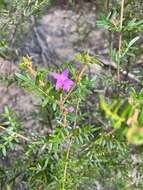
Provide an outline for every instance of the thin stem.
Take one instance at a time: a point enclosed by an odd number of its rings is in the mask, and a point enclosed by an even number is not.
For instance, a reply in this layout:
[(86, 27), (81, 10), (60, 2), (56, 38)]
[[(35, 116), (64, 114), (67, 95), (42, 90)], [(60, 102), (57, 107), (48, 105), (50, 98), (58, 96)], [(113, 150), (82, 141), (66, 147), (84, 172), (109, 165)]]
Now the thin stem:
[(104, 7), (105, 5), (105, 10), (108, 15), (109, 7), (109, 0), (106, 0), (105, 3)]
[(67, 125), (67, 113), (69, 112), (65, 111), (63, 114), (63, 126), (66, 127)]
[(121, 29), (122, 31), (123, 22), (124, 8), (125, 0), (121, 0), (121, 5), (120, 20), (120, 30), (119, 39), (118, 50), (119, 54), (119, 58), (117, 66), (117, 79), (119, 83), (120, 81), (120, 61), (121, 53), (122, 39), (122, 33)]
[(88, 64), (85, 64), (81, 70), (77, 78), (75, 83), (67, 95), (63, 100), (62, 104), (66, 103), (65, 102), (71, 94), (73, 90), (74, 90), (77, 85), (77, 83), (81, 80), (84, 73), (87, 69), (88, 68)]
[[(26, 137), (22, 135), (15, 132), (14, 133), (15, 135), (20, 138), (24, 140), (29, 142), (31, 140)], [(0, 130), (1, 129), (6, 131), (8, 129), (4, 128), (6, 127), (0, 126)]]
[(65, 184), (67, 176), (68, 160), (69, 160), (69, 159), (72, 142), (72, 139), (70, 139), (70, 141), (68, 145), (66, 157), (66, 160), (64, 169), (64, 173), (63, 180), (62, 189), (60, 190), (65, 190)]
[[(63, 112), (64, 116), (63, 115), (64, 121), (64, 127), (66, 127), (67, 123), (67, 114), (66, 110), (64, 113), (64, 104), (71, 94), (76, 87), (79, 81), (81, 81), (82, 77), (84, 73), (87, 69), (88, 67), (88, 63), (86, 63), (81, 70), (78, 75), (76, 79), (76, 81), (72, 88), (71, 89), (65, 97), (66, 98), (60, 97), (60, 101), (59, 104), (60, 108)], [(67, 171), (69, 160), (70, 153), (71, 149), (72, 141), (72, 135), (70, 135), (69, 141), (67, 149), (66, 158), (64, 169), (64, 173), (63, 178), (61, 190), (65, 190), (65, 185), (67, 177)], [(80, 103), (79, 98), (77, 104), (76, 109), (76, 113), (74, 114), (76, 114), (73, 126), (74, 129), (76, 127), (77, 119), (79, 104)]]
[[(67, 149), (66, 160), (64, 168), (64, 174), (63, 178), (62, 189), (60, 190), (65, 190), (65, 186), (67, 175), (67, 171), (69, 159), (71, 149), (72, 141), (72, 135), (73, 135), (72, 133), (69, 137), (69, 143)], [(73, 127), (74, 129), (76, 127), (77, 119), (78, 112), (79, 106), (79, 102), (80, 104), (79, 97), (78, 99), (76, 109), (76, 113), (74, 122)]]
[(75, 116), (74, 124), (73, 125), (74, 130), (77, 124), (78, 111), (79, 107), (80, 99), (78, 98), (76, 109)]

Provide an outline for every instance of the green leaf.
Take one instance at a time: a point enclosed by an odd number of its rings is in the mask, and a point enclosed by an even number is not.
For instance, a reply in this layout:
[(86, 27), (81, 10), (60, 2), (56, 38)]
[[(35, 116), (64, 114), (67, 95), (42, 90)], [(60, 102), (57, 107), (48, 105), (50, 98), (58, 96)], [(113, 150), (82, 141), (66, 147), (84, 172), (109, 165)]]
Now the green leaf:
[(138, 36), (136, 37), (130, 41), (127, 47), (122, 55), (123, 58), (126, 54), (127, 54), (129, 50), (133, 45), (134, 43), (138, 41), (140, 37)]
[(4, 145), (2, 148), (2, 152), (3, 156), (6, 156), (6, 149)]
[(140, 37), (138, 36), (136, 37), (129, 42), (128, 47), (129, 48), (137, 41), (138, 41)]
[(127, 138), (129, 142), (129, 143), (137, 145), (142, 145), (143, 143), (143, 128), (141, 128), (137, 126), (134, 126), (130, 128), (127, 133)]
[[(100, 103), (101, 107), (104, 111), (107, 117), (111, 119), (113, 122), (113, 127), (118, 128), (121, 126), (122, 122), (126, 121), (125, 120), (125, 118), (121, 118), (117, 113), (119, 109), (120, 108), (119, 106), (117, 111), (117, 107), (116, 109), (113, 109), (114, 107), (111, 102), (111, 104), (107, 104), (105, 101), (103, 96), (100, 96)], [(113, 100), (113, 102), (115, 106), (115, 102)]]

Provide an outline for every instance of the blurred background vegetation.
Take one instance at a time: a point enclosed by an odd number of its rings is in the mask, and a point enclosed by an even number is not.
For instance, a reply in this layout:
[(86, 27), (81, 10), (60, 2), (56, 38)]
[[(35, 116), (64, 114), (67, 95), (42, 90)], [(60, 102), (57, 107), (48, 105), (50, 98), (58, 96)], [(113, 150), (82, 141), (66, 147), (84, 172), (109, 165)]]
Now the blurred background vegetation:
[[(143, 103), (143, 36), (143, 4), (142, 0), (89, 0), (24, 0), (20, 1), (16, 0), (0, 0), (0, 94), (1, 98), (0, 117), (0, 190), (7, 190), (95, 190), (143, 190), (143, 161), (142, 157), (143, 135), (143, 111), (142, 107)], [(61, 92), (56, 92), (53, 86), (53, 82), (49, 75), (51, 71), (55, 70), (59, 72), (68, 67), (71, 75), (75, 81), (84, 65), (88, 66), (88, 70), (81, 78), (76, 88), (65, 102), (65, 106), (73, 106), (77, 109), (76, 114), (70, 113), (67, 117), (68, 126), (64, 128), (63, 111), (57, 103), (61, 97)], [(73, 25), (72, 19), (76, 22), (76, 27)], [(18, 89), (23, 89), (30, 93), (26, 93)], [(59, 50), (64, 50), (57, 57)], [(67, 34), (70, 30), (74, 33)], [(69, 49), (65, 57), (63, 55)], [(62, 97), (67, 97), (64, 93)], [(70, 29), (64, 29), (65, 26)], [(70, 54), (71, 59), (67, 56)], [(68, 42), (68, 46), (64, 45)]]

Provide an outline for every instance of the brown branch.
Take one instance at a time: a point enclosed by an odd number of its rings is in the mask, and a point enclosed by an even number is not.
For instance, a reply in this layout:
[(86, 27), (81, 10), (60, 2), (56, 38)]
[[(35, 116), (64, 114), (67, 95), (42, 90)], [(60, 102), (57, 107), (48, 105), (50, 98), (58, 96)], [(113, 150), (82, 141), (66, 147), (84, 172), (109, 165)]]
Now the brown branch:
[[(22, 135), (15, 132), (14, 133), (15, 135), (20, 138), (26, 141), (31, 142), (29, 141), (31, 140), (26, 137)], [(1, 129), (6, 131), (8, 129), (2, 126), (0, 126), (0, 130)]]
[(79, 81), (80, 83), (80, 79), (81, 80), (84, 73), (88, 67), (88, 64), (85, 64), (81, 70), (79, 74), (76, 79), (76, 81), (72, 88), (70, 90), (68, 94), (67, 93), (67, 97), (66, 95), (62, 102), (63, 105), (65, 102), (71, 94), (76, 87), (78, 83)]
[(64, 171), (63, 181), (62, 188), (64, 190), (65, 189), (65, 185), (67, 177), (67, 174), (68, 162), (70, 154), (72, 142), (72, 139), (70, 139), (70, 141), (68, 145), (67, 151), (65, 164)]
[(79, 97), (78, 99), (76, 108), (75, 117), (74, 123), (73, 126), (74, 130), (75, 129), (77, 122), (78, 112), (79, 106), (79, 102), (80, 104)]
[(117, 65), (117, 79), (119, 83), (120, 81), (120, 61), (121, 53), (122, 39), (122, 31), (123, 21), (124, 7), (125, 0), (121, 0), (121, 5), (120, 20), (120, 29), (119, 40), (118, 49), (119, 55), (119, 59)]

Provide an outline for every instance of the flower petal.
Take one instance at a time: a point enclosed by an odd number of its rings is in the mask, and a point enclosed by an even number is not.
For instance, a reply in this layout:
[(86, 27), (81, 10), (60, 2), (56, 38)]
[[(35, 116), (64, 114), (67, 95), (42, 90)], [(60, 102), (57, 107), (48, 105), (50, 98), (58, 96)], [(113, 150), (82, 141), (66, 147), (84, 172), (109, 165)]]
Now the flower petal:
[(62, 73), (63, 76), (67, 78), (68, 78), (69, 70), (70, 69), (65, 69)]
[(68, 112), (72, 113), (73, 112), (75, 111), (74, 106), (73, 108), (72, 106), (68, 108)]
[(59, 80), (57, 80), (56, 85), (56, 90), (58, 90), (62, 88), (63, 88), (63, 81)]
[(62, 75), (54, 72), (52, 72), (51, 75), (54, 79), (58, 80), (61, 76)]
[(63, 85), (63, 89), (68, 92), (72, 87), (74, 84), (74, 82), (72, 80), (68, 79), (64, 81)]

